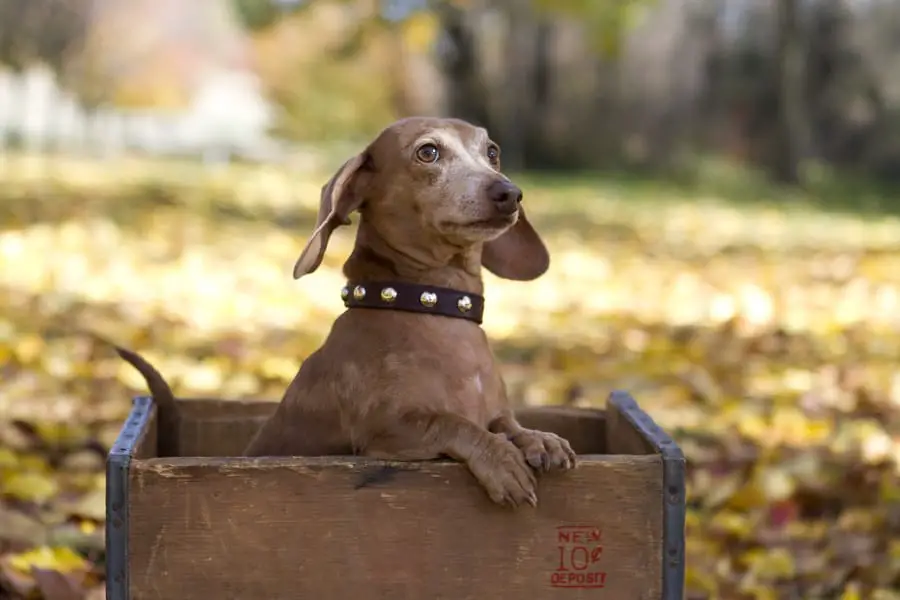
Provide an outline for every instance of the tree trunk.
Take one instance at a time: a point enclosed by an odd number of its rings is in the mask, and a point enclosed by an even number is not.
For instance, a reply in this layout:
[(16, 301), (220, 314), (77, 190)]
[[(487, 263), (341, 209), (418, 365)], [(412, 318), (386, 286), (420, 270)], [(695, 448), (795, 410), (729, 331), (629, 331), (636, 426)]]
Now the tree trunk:
[(491, 130), (492, 124), (484, 100), (486, 96), (484, 87), (481, 83), (478, 68), (477, 46), (474, 33), (470, 28), (463, 10), (445, 3), (439, 3), (437, 11), (448, 46), (441, 54), (441, 69), (448, 83), (448, 114), (475, 123)]
[(533, 41), (531, 21), (527, 6), (522, 6), (523, 2), (511, 2), (505, 14), (506, 22), (506, 57), (505, 82), (501, 88), (503, 101), (497, 118), (499, 127), (497, 137), (503, 149), (503, 170), (515, 171), (522, 170), (525, 166), (525, 151), (531, 125), (532, 94), (533, 86), (532, 75), (534, 54), (532, 49)]
[(781, 182), (789, 184), (801, 184), (801, 165), (806, 155), (808, 143), (808, 130), (805, 92), (806, 50), (799, 12), (799, 0), (775, 0), (777, 15), (777, 29), (778, 51), (777, 61), (778, 77), (778, 122), (776, 155), (773, 166), (773, 175)]

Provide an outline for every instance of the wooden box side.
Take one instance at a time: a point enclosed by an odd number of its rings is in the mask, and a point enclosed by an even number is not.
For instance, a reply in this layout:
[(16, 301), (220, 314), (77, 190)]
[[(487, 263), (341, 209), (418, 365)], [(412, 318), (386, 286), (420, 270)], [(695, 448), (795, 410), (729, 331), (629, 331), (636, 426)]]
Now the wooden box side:
[(684, 597), (685, 573), (685, 514), (686, 510), (685, 457), (676, 443), (637, 403), (631, 395), (623, 391), (615, 391), (609, 397), (607, 407), (607, 443), (611, 454), (654, 454), (662, 459), (662, 493), (663, 537), (661, 561), (662, 565), (662, 600), (680, 600)]
[(160, 427), (159, 444), (159, 456), (239, 456), (261, 424), (276, 410), (277, 403), (263, 400), (226, 400), (214, 398), (177, 398), (174, 405), (158, 406)]
[(105, 530), (106, 552), (107, 600), (125, 600), (128, 596), (128, 543), (130, 518), (129, 509), (131, 498), (129, 490), (129, 473), (133, 460), (154, 458), (157, 453), (158, 434), (157, 413), (152, 399), (148, 397), (136, 397), (133, 402), (132, 409), (107, 457), (106, 470), (106, 526)]
[[(567, 434), (584, 457), (576, 474), (541, 478), (540, 505), (532, 515), (495, 509), (461, 465), (440, 462), (398, 463), (341, 457), (318, 459), (155, 458), (157, 419), (152, 400), (139, 397), (110, 455), (107, 470), (107, 545), (108, 599), (166, 598), (182, 585), (193, 585), (190, 573), (172, 564), (178, 584), (162, 590), (157, 582), (173, 575), (159, 564), (158, 554), (189, 541), (192, 548), (198, 540), (217, 573), (203, 572), (212, 593), (236, 598), (235, 587), (256, 585), (247, 581), (243, 561), (229, 568), (230, 547), (235, 557), (258, 556), (260, 563), (277, 558), (266, 570), (268, 581), (283, 582), (303, 575), (302, 559), (325, 574), (336, 565), (337, 556), (306, 551), (330, 536), (322, 528), (331, 522), (348, 546), (358, 539), (351, 531), (377, 529), (362, 536), (371, 547), (355, 550), (356, 560), (389, 562), (392, 553), (380, 547), (381, 531), (388, 534), (412, 514), (422, 535), (399, 532), (394, 557), (408, 555), (425, 564), (426, 581), (408, 596), (397, 595), (423, 569), (399, 570), (407, 575), (389, 576), (381, 589), (393, 597), (419, 597), (419, 593), (460, 599), (485, 597), (477, 582), (494, 598), (526, 594), (536, 598), (683, 598), (683, 458), (679, 450), (626, 393), (611, 396), (608, 412), (546, 407), (524, 409), (518, 413), (524, 425)], [(602, 565), (610, 577), (602, 589), (578, 588), (561, 591), (549, 581), (541, 591), (534, 567), (521, 564), (534, 554), (534, 541), (559, 536), (559, 527), (601, 527), (603, 547), (615, 557)], [(188, 422), (262, 421), (275, 407), (274, 402), (224, 402), (226, 417), (216, 417), (217, 401), (186, 401), (198, 403), (181, 411)], [(323, 588), (307, 588), (316, 597), (330, 585), (358, 594), (371, 588), (357, 579), (335, 576), (338, 581), (318, 581)], [(478, 557), (485, 546), (489, 557), (473, 579), (458, 568), (468, 555)], [(510, 584), (490, 584), (498, 573), (512, 574), (517, 592), (509, 594)], [(515, 549), (512, 563), (500, 550), (503, 538)], [(285, 589), (265, 588), (277, 597), (296, 597), (296, 584), (289, 595)], [(450, 542), (449, 566), (428, 563), (445, 556), (444, 547)], [(676, 504), (681, 503), (680, 531), (668, 503)], [(296, 530), (306, 534), (304, 544), (285, 535)], [(298, 484), (308, 491), (300, 501), (295, 497)], [(675, 487), (677, 469), (680, 456), (681, 488)], [(553, 528), (546, 522), (549, 516), (564, 523)], [(472, 539), (478, 540), (478, 553), (465, 545)], [(436, 533), (439, 543), (428, 543), (428, 532)], [(220, 573), (241, 573), (239, 582)], [(600, 477), (597, 465), (607, 465)], [(618, 456), (597, 456), (604, 451)], [(390, 484), (400, 478), (397, 490)]]
[(607, 436), (606, 413), (602, 410), (571, 407), (553, 406), (522, 407), (516, 410), (516, 416), (521, 425), (526, 428), (556, 433), (568, 441), (578, 455), (607, 454)]
[(224, 419), (228, 420), (247, 419), (264, 419), (273, 414), (278, 405), (276, 401), (264, 399), (243, 399), (229, 400), (218, 398), (178, 398), (175, 403), (179, 413), (186, 418), (196, 420), (207, 420)]
[(288, 458), (160, 458), (132, 462), (128, 558), (130, 600), (169, 600), (189, 588), (197, 597), (230, 598), (366, 598), (482, 600), (488, 598), (655, 600), (661, 598), (661, 528), (662, 466), (658, 456), (587, 456), (575, 471), (541, 477), (538, 506), (513, 511), (491, 504), (464, 466), (447, 460), (404, 463), (346, 457)]
[(179, 415), (178, 436), (179, 456), (240, 456), (255, 434), (265, 421), (276, 409), (278, 403), (266, 401), (238, 400), (234, 401), (206, 399), (183, 399), (178, 402)]
[[(247, 400), (233, 401), (214, 399), (191, 399), (177, 400), (177, 419), (168, 423), (176, 422), (178, 455), (203, 457), (240, 456), (252, 437), (263, 423), (275, 410), (277, 403), (264, 400)], [(526, 407), (517, 411), (517, 416), (524, 427), (557, 433), (569, 441), (578, 454), (606, 454), (606, 424), (604, 411), (569, 407)], [(168, 452), (162, 452), (161, 456), (173, 456)]]

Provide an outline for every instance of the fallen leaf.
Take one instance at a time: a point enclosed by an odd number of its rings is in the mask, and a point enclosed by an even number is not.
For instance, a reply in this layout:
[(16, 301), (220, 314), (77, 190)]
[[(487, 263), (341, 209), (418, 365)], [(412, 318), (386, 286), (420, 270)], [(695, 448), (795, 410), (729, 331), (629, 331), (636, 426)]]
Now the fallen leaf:
[(58, 492), (60, 488), (52, 476), (33, 472), (26, 472), (22, 473), (15, 473), (3, 478), (2, 494), (20, 500), (39, 503), (52, 499)]

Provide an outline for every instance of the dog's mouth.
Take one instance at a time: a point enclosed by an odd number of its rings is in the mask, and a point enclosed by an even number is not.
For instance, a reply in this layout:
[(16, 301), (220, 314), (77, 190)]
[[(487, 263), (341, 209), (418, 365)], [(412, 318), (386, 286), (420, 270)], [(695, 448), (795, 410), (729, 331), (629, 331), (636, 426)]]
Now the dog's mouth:
[(486, 218), (463, 221), (445, 222), (439, 225), (440, 229), (449, 234), (471, 241), (482, 241), (496, 238), (515, 224), (518, 218), (518, 211), (510, 214), (496, 214)]
[(474, 229), (493, 230), (505, 228), (515, 223), (518, 217), (518, 211), (507, 214), (498, 214), (488, 218), (471, 221), (464, 224), (463, 227)]

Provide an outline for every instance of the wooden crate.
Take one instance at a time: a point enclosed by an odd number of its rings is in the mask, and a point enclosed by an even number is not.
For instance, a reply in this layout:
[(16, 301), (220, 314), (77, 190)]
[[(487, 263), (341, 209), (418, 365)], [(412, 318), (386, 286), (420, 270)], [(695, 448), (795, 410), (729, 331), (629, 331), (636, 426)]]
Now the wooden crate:
[(110, 453), (107, 468), (107, 597), (111, 600), (245, 599), (250, 600), (421, 600), (682, 599), (684, 583), (684, 459), (681, 450), (625, 392), (612, 393), (606, 411), (552, 407), (522, 409), (517, 415), (524, 426), (553, 431), (567, 438), (581, 458), (577, 470), (540, 477), (537, 508), (506, 509), (492, 504), (463, 465), (448, 461), (401, 463), (352, 457), (236, 458), (262, 421), (275, 409), (275, 403), (182, 399), (176, 415), (160, 414), (150, 397), (136, 398), (130, 415)]

